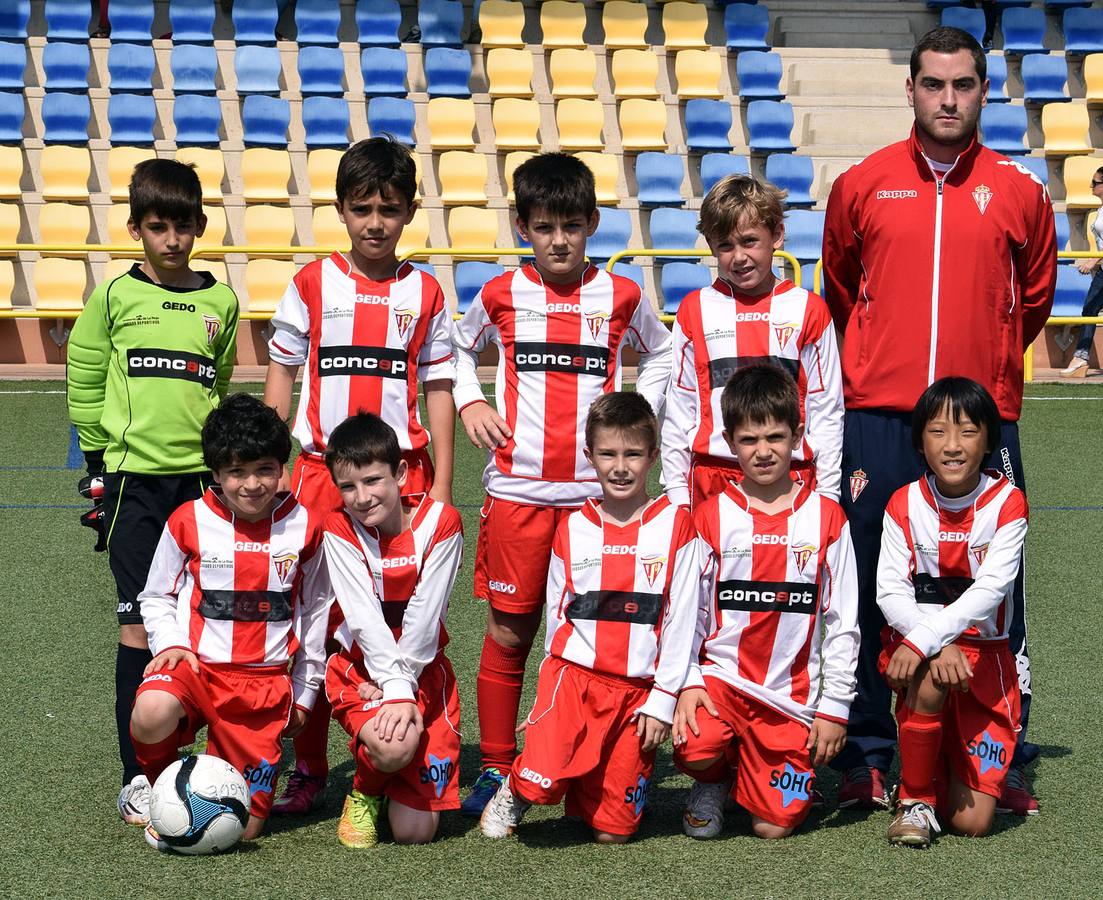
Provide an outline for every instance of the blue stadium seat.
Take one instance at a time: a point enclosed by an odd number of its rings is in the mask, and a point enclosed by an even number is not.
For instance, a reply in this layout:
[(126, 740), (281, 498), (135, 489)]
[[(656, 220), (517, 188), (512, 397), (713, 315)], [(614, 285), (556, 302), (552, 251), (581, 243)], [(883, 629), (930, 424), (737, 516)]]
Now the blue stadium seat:
[(461, 31), (463, 24), (464, 13), (463, 4), (458, 0), (421, 0), (417, 5), (419, 26), (421, 33), (420, 43), (425, 47), (438, 46), (462, 47)]
[(724, 10), (724, 23), (727, 48), (735, 51), (752, 50), (769, 50), (770, 46), (766, 39), (769, 28), (769, 13), (767, 7), (746, 3), (732, 3)]
[(27, 53), (25, 44), (5, 41), (0, 43), (0, 90), (11, 90), (22, 91), (25, 85), (24, 76), (27, 60)]
[(27, 28), (30, 12), (30, 0), (9, 0), (0, 6), (0, 38), (24, 40), (28, 35)]
[(368, 103), (367, 116), (370, 134), (374, 136), (388, 133), (401, 142), (412, 147), (417, 143), (413, 131), (415, 123), (415, 109), (413, 101), (404, 98), (384, 97), (372, 97)]
[(942, 10), (940, 22), (941, 26), (955, 27), (965, 31), (973, 36), (980, 44), (983, 40), (985, 24), (984, 14), (982, 10), (962, 7), (949, 7)]
[(1063, 14), (1063, 27), (1065, 38), (1065, 54), (1070, 55), (1080, 55), (1097, 52), (1103, 52), (1103, 9), (1093, 8), (1089, 9), (1068, 9)]
[(428, 48), (424, 54), (424, 67), (427, 83), (427, 92), (430, 97), (471, 97), (470, 83), (472, 68), (472, 59), (468, 50), (437, 46)]
[(720, 179), (731, 174), (750, 175), (749, 161), (746, 157), (722, 153), (709, 153), (701, 157), (700, 174), (703, 191), (706, 195)]
[[(91, 111), (88, 95), (59, 92), (46, 92), (42, 102), (42, 117), (44, 125), (43, 140), (47, 143), (76, 144), (85, 144), (88, 139), (88, 127)], [(19, 97), (19, 106), (22, 111), (22, 97)]]
[(152, 95), (122, 94), (111, 94), (108, 103), (108, 121), (110, 125), (111, 141), (113, 145), (141, 146), (152, 145), (155, 139), (153, 130), (156, 119), (156, 105)]
[(344, 91), (344, 75), (345, 65), (343, 52), (338, 47), (320, 46), (308, 46), (300, 49), (297, 55), (301, 86), (299, 91), (304, 95), (342, 95)]
[(234, 57), (234, 65), (237, 81), (237, 94), (278, 94), (280, 90), (281, 61), (279, 50), (274, 46), (245, 45), (237, 47)]
[(783, 249), (802, 262), (815, 261), (821, 256), (823, 239), (824, 221), (824, 212), (820, 211), (798, 209), (788, 211), (785, 216), (785, 238)]
[(409, 260), (411, 266), (424, 272), (436, 278), (436, 273), (435, 266), (430, 263), (421, 261)]
[(1070, 222), (1067, 213), (1063, 212), (1055, 212), (1055, 225), (1057, 250), (1062, 251), (1067, 250), (1071, 234)]
[(214, 94), (216, 90), (217, 55), (214, 46), (182, 45), (174, 45), (171, 52), (170, 65), (173, 77), (173, 92), (177, 95), (184, 93), (193, 93)]
[[(0, 144), (20, 144), (24, 141), (23, 124), (25, 109), (23, 93), (0, 92)], [(85, 132), (82, 143), (87, 142), (87, 133)]]
[(462, 261), (455, 264), (453, 275), (457, 299), (457, 311), (463, 313), (469, 308), (476, 295), (489, 280), (504, 273), (504, 268), (500, 265), (495, 263), (478, 261)]
[(1011, 101), (1006, 89), (1008, 73), (1006, 58), (1002, 54), (988, 53), (987, 58), (987, 74), (990, 84), (987, 103), (1002, 103)]
[(1032, 156), (1028, 155), (1019, 157), (1015, 161), (1029, 170), (1041, 181), (1043, 185), (1048, 185), (1049, 181), (1049, 170), (1046, 158), (1043, 156)]
[(154, 13), (154, 5), (147, 0), (110, 0), (111, 41), (116, 42), (150, 43), (152, 39), (152, 29)]
[(177, 94), (173, 104), (173, 116), (176, 133), (176, 142), (178, 146), (206, 146), (217, 145), (220, 140), (220, 128), (222, 120), (221, 103), (217, 97), (194, 94)]
[(324, 45), (337, 47), (338, 42), (338, 31), (341, 17), (340, 4), (327, 0), (296, 0), (294, 12), (296, 27), (296, 40), (299, 45)]
[(279, 8), (274, 0), (234, 0), (231, 13), (235, 32), (236, 44), (251, 44), (272, 45), (276, 43), (275, 32), (279, 16)]
[(358, 42), (362, 46), (398, 47), (400, 43), (401, 10), (398, 0), (357, 0), (355, 14), (359, 35)]
[(1082, 312), (1084, 299), (1093, 276), (1081, 274), (1073, 264), (1059, 264), (1057, 270), (1057, 278), (1051, 315), (1056, 316), (1078, 316)]
[(614, 254), (626, 249), (631, 236), (631, 217), (628, 210), (616, 208), (602, 208), (597, 229), (587, 242), (587, 254), (591, 260), (607, 260)]
[(681, 261), (672, 261), (661, 266), (660, 279), (660, 287), (663, 303), (663, 312), (667, 314), (675, 314), (685, 296), (689, 293), (707, 286), (713, 282), (713, 277), (708, 267), (700, 263)]
[(213, 31), (215, 16), (215, 5), (207, 0), (169, 0), (169, 16), (172, 29), (172, 40), (177, 44), (185, 43), (208, 44), (213, 41)]
[(1005, 11), (1002, 16), (1001, 23), (1004, 54), (1023, 55), (1047, 52), (1043, 44), (1046, 27), (1046, 15), (1043, 9), (1021, 8), (1012, 8)]
[(1024, 98), (1027, 103), (1065, 102), (1071, 99), (1067, 92), (1068, 67), (1064, 55), (1054, 55), (1032, 54), (1023, 58), (1021, 66), (1021, 73), (1024, 86)]
[(1021, 155), (1029, 152), (1029, 148), (1025, 146), (1027, 123), (1027, 113), (1025, 107), (1016, 105), (1007, 104), (985, 107), (981, 110), (980, 125), (983, 144), (996, 152), (1012, 155)]
[(780, 56), (775, 52), (752, 51), (748, 50), (739, 53), (736, 60), (736, 72), (739, 85), (739, 97), (746, 100), (757, 99), (779, 100), (785, 97), (780, 88), (780, 80), (782, 76), (782, 65)]
[(108, 55), (108, 66), (110, 81), (110, 91), (115, 92), (149, 92), (153, 90), (152, 79), (156, 64), (153, 46), (148, 44), (118, 43), (112, 42)]
[(304, 98), (302, 105), (302, 116), (305, 133), (305, 142), (308, 147), (337, 147), (346, 148), (349, 144), (349, 109), (347, 101), (342, 97), (332, 97), (312, 96)]
[(290, 122), (290, 106), (287, 100), (260, 94), (245, 96), (242, 105), (242, 119), (245, 145), (257, 145), (286, 147), (288, 138), (287, 134)]
[(373, 46), (365, 48), (361, 54), (361, 67), (364, 83), (364, 93), (369, 96), (386, 96), (407, 97), (407, 55), (403, 49)]
[(753, 152), (789, 152), (796, 149), (790, 137), (794, 127), (793, 107), (788, 102), (778, 101), (756, 100), (747, 105), (747, 117), (748, 145)]
[(619, 261), (613, 264), (612, 270), (613, 274), (628, 278), (634, 282), (640, 287), (641, 291), (645, 290), (644, 272), (642, 266)]
[(90, 53), (87, 43), (82, 44), (54, 41), (43, 46), (42, 61), (45, 78), (45, 89), (52, 90), (87, 91), (89, 86), (88, 75), (90, 64)]
[(691, 151), (724, 150), (731, 150), (732, 146), (729, 137), (732, 124), (732, 107), (728, 101), (702, 99), (690, 99), (685, 104), (685, 120), (687, 145)]
[(66, 40), (86, 42), (89, 37), (89, 23), (91, 11), (87, 0), (45, 0), (46, 41), (62, 41)]
[(811, 157), (782, 153), (774, 153), (767, 157), (765, 169), (766, 180), (788, 191), (785, 203), (789, 207), (812, 206), (816, 203), (810, 192), (814, 176), (814, 167)]
[(665, 207), (658, 207), (651, 212), (649, 225), (650, 239), (648, 245), (653, 249), (671, 250), (675, 249), (682, 250), (692, 249), (696, 246), (698, 237), (697, 222), (700, 214), (696, 211)]
[(646, 205), (682, 205), (685, 201), (681, 194), (681, 186), (684, 176), (683, 158), (678, 154), (649, 151), (639, 154), (636, 159), (635, 172), (638, 188), (637, 196), (639, 203)]

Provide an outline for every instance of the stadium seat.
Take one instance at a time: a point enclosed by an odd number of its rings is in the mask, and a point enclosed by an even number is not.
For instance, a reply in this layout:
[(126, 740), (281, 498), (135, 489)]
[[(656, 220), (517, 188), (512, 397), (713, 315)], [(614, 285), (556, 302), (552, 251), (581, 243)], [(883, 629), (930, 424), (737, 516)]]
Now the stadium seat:
[(0, 261), (0, 309), (12, 309), (11, 297), (14, 289), (15, 281), (14, 266), (11, 260), (5, 259)]
[(244, 96), (241, 110), (244, 133), (244, 141), (246, 145), (271, 145), (287, 147), (287, 134), (290, 122), (290, 106), (287, 100), (259, 94)]
[(1054, 316), (1079, 316), (1083, 307), (1083, 302), (1092, 280), (1092, 276), (1081, 274), (1074, 265), (1062, 264), (1057, 266), (1057, 277), (1054, 295), (1053, 307), (1050, 314)]
[(42, 310), (82, 310), (84, 300), (89, 291), (88, 278), (88, 268), (84, 259), (42, 258), (33, 263), (33, 279), (36, 297), (35, 308)]
[(605, 142), (602, 134), (604, 126), (604, 108), (600, 101), (575, 98), (568, 98), (559, 101), (556, 105), (556, 118), (560, 149), (568, 151), (579, 150), (604, 150)]
[(816, 201), (810, 193), (814, 176), (814, 167), (811, 157), (782, 153), (773, 153), (766, 158), (765, 174), (766, 180), (788, 192), (785, 202), (787, 207), (813, 206)]
[(359, 34), (358, 41), (362, 47), (389, 47), (396, 48), (400, 46), (399, 30), (401, 26), (402, 13), (398, 0), (356, 0), (355, 17)]
[(217, 90), (215, 78), (218, 66), (216, 52), (214, 46), (184, 45), (174, 45), (171, 53), (170, 64), (173, 80), (172, 91), (177, 96), (185, 93), (214, 94)]
[[(419, 207), (416, 211), (412, 220), (404, 229), (396, 247), (396, 254), (401, 255), (409, 251), (426, 247), (429, 242), (429, 218), (427, 209)], [(345, 244), (347, 247), (348, 239), (346, 234)]]
[(712, 274), (707, 266), (701, 263), (681, 261), (671, 261), (661, 266), (660, 277), (660, 288), (662, 296), (662, 311), (666, 314), (676, 314), (681, 302), (688, 293), (709, 286), (714, 280)]
[[(23, 93), (16, 93), (0, 92), (0, 144), (20, 144), (24, 141), (23, 130), (23, 124), (25, 108)], [(86, 118), (85, 123), (85, 131), (79, 142), (87, 141)]]
[(1065, 189), (1065, 202), (1067, 208), (1078, 208), (1099, 209), (1099, 200), (1093, 196), (1090, 184), (1095, 172), (1103, 163), (1103, 159), (1086, 155), (1084, 156), (1071, 156), (1064, 159), (1061, 181)]
[(155, 99), (149, 95), (125, 94), (112, 94), (108, 101), (108, 120), (110, 128), (110, 139), (112, 143), (132, 146), (143, 145), (152, 145), (155, 139), (154, 128), (157, 116)]
[(121, 91), (142, 93), (153, 91), (153, 75), (156, 65), (154, 50), (151, 45), (117, 43), (113, 42), (108, 53), (108, 67), (111, 92)]
[(1028, 155), (1017, 157), (1014, 161), (1029, 170), (1044, 185), (1048, 185), (1049, 181), (1049, 170), (1047, 161), (1044, 156), (1033, 156)]
[(1080, 55), (1103, 51), (1103, 9), (1092, 8), (1090, 9), (1068, 9), (1063, 14), (1063, 29), (1065, 37), (1065, 55)]
[(224, 158), (221, 150), (197, 147), (179, 147), (175, 157), (178, 161), (195, 166), (202, 187), (204, 204), (216, 203), (220, 205), (223, 201)]
[(1047, 52), (1043, 44), (1046, 28), (1046, 15), (1043, 9), (1029, 8), (1013, 8), (1003, 11), (1000, 25), (1003, 35), (1003, 49), (1005, 55), (1023, 55), (1043, 53)]
[(336, 192), (335, 183), (337, 167), (343, 151), (330, 148), (310, 150), (307, 157), (307, 173), (309, 184), (309, 196), (312, 203), (316, 205), (326, 203), (332, 203), (336, 201)]
[(429, 100), (426, 106), (431, 145), (434, 150), (451, 149), (473, 149), (475, 145), (473, 134), (475, 127), (475, 108), (472, 100), (455, 98), (434, 98)]
[(481, 261), (460, 261), (455, 264), (453, 275), (457, 300), (457, 312), (462, 313), (466, 311), (484, 285), (490, 280), (504, 273), (504, 268), (496, 263)]
[(660, 207), (651, 211), (649, 224), (650, 240), (647, 245), (656, 250), (681, 250), (694, 249), (697, 245), (700, 235), (696, 228), (699, 216), (699, 211), (664, 207)]
[(285, 259), (257, 258), (246, 261), (244, 283), (245, 291), (244, 304), (250, 312), (274, 312), (298, 268), (294, 262)]
[(20, 209), (22, 204), (10, 203), (0, 203), (0, 243), (18, 243), (21, 221)]
[(174, 50), (185, 44), (204, 44), (212, 42), (215, 17), (214, 5), (206, 0), (169, 0), (169, 15), (173, 40), (175, 45)]
[(424, 70), (427, 82), (427, 90), (429, 97), (471, 97), (470, 82), (472, 67), (472, 58), (467, 50), (448, 47), (431, 47), (424, 52)]
[(942, 10), (940, 24), (946, 27), (955, 27), (965, 31), (973, 36), (978, 43), (982, 43), (985, 29), (984, 12), (978, 8), (974, 9), (962, 7), (947, 7)]
[(621, 196), (618, 186), (620, 174), (620, 164), (616, 154), (601, 153), (590, 151), (584, 151), (576, 154), (577, 158), (587, 165), (594, 174), (597, 199), (598, 205), (615, 205), (619, 203)]
[(305, 134), (305, 143), (309, 148), (320, 147), (337, 147), (348, 148), (349, 142), (350, 116), (348, 102), (342, 97), (331, 97), (311, 96), (304, 99), (302, 103), (302, 118)]
[(493, 98), (508, 97), (532, 98), (533, 59), (532, 54), (527, 50), (502, 47), (496, 47), (487, 52), (485, 60), (489, 96)]
[[(529, 151), (511, 151), (506, 153), (503, 163), (503, 173), (507, 188), (507, 200), (511, 205), (514, 201), (513, 182), (513, 175), (518, 166), (535, 155)], [(598, 204), (602, 203), (599, 187), (598, 192)], [(595, 181), (598, 177), (595, 170)], [(580, 159), (583, 154), (579, 154)]]
[(345, 67), (344, 54), (338, 47), (320, 46), (308, 46), (300, 49), (297, 55), (297, 62), (300, 79), (300, 92), (304, 95), (324, 95), (341, 96), (345, 90)]
[(338, 217), (336, 210), (332, 205), (326, 204), (315, 207), (312, 214), (313, 245), (321, 247), (336, 249), (348, 249), (349, 245), (348, 233)]
[(229, 285), (229, 277), (226, 263), (220, 260), (210, 259), (200, 259), (194, 260), (193, 267), (194, 270), (209, 272), (215, 280), (223, 284)]
[(1067, 213), (1061, 212), (1055, 212), (1055, 227), (1057, 251), (1063, 251), (1068, 250), (1071, 233), (1069, 219)]
[(821, 256), (824, 225), (824, 211), (797, 209), (787, 211), (785, 217), (785, 241), (782, 248), (802, 262), (809, 262), (817, 260)]
[(667, 121), (667, 109), (664, 100), (628, 99), (620, 103), (619, 118), (622, 149), (626, 152), (637, 152), (647, 150), (666, 150), (669, 146), (665, 136)]
[(18, 146), (0, 146), (0, 198), (9, 199), (22, 199), (24, 194), (21, 184), (24, 169), (22, 148)]
[(1030, 152), (1025, 143), (1027, 124), (1027, 115), (1025, 107), (1010, 104), (983, 107), (981, 111), (980, 128), (984, 145), (999, 153), (1019, 155)]
[(678, 97), (683, 99), (696, 98), (720, 98), (724, 96), (721, 86), (722, 67), (724, 60), (719, 54), (709, 51), (688, 48), (677, 53), (675, 60), (675, 76), (677, 84), (676, 92)]
[(338, 32), (341, 17), (340, 5), (328, 0), (296, 0), (294, 7), (296, 30), (296, 40), (301, 49), (304, 45), (323, 45), (336, 47), (338, 43)]
[(24, 74), (27, 62), (27, 52), (24, 44), (6, 41), (0, 41), (0, 90), (5, 91), (13, 90), (22, 91), (25, 85)]
[(1064, 102), (1070, 99), (1067, 90), (1068, 69), (1064, 55), (1054, 55), (1033, 54), (1023, 57), (1021, 71), (1024, 88), (1024, 98), (1027, 103), (1043, 104), (1050, 102)]
[(464, 10), (461, 0), (421, 0), (417, 3), (418, 21), (421, 33), (420, 41), (423, 47), (462, 47), (461, 31), (463, 26)]
[(746, 3), (731, 3), (724, 9), (724, 21), (727, 49), (741, 52), (747, 50), (770, 50), (770, 45), (766, 40), (769, 29), (769, 12), (766, 6)]
[(620, 251), (627, 249), (631, 236), (632, 229), (631, 216), (628, 210), (616, 208), (603, 208), (600, 212), (600, 217), (597, 229), (587, 242), (587, 254), (590, 259), (604, 261)]
[(1043, 148), (1046, 155), (1071, 155), (1093, 152), (1089, 134), (1090, 120), (1087, 105), (1080, 101), (1068, 104), (1051, 103), (1042, 107), (1041, 121), (1044, 140)]
[(1085, 56), (1083, 64), (1083, 77), (1086, 88), (1085, 99), (1089, 105), (1096, 105), (1103, 104), (1103, 53), (1094, 53)]
[(495, 144), (500, 149), (540, 150), (541, 146), (539, 131), (541, 112), (539, 103), (535, 99), (503, 98), (493, 102), (492, 119), (495, 135)]
[(46, 43), (42, 50), (42, 59), (45, 87), (48, 91), (58, 90), (87, 91), (89, 87), (88, 74), (90, 63), (90, 52), (87, 44), (70, 43), (61, 41)]
[(234, 57), (234, 64), (238, 94), (276, 94), (280, 93), (281, 67), (280, 51), (275, 46), (265, 46), (245, 45), (237, 48)]
[(141, 251), (141, 245), (136, 243), (129, 233), (127, 226), (130, 215), (129, 204), (125, 202), (118, 202), (109, 207), (107, 213), (107, 223), (106, 242), (111, 245), (122, 246)]
[(459, 206), (451, 209), (448, 214), (447, 229), (450, 247), (493, 247), (498, 245), (499, 223), (497, 210), (466, 206)]
[(275, 32), (279, 15), (279, 7), (271, 0), (234, 0), (231, 11), (235, 34), (235, 40), (238, 45), (248, 44), (275, 45)]
[(684, 158), (679, 154), (671, 154), (663, 152), (643, 152), (636, 158), (635, 173), (638, 188), (637, 197), (641, 205), (682, 205), (685, 201), (681, 194), (681, 185), (684, 179)]
[(440, 185), (440, 200), (445, 206), (462, 205), (472, 205), (483, 206), (487, 205), (488, 157), (483, 154), (467, 151), (454, 150), (441, 153), (436, 167)]
[(657, 98), (659, 94), (658, 85), (659, 63), (658, 57), (649, 50), (622, 49), (612, 52), (611, 71), (614, 96), (618, 99), (637, 97), (642, 98)]
[(788, 102), (780, 101), (756, 100), (750, 102), (747, 107), (747, 118), (748, 144), (752, 152), (789, 152), (795, 149), (791, 139), (794, 123), (793, 107)]
[(687, 146), (692, 151), (731, 150), (732, 146), (729, 136), (733, 124), (731, 103), (725, 101), (702, 99), (692, 99), (685, 103), (685, 122)]
[[(46, 41), (70, 41), (87, 42), (89, 35), (89, 26), (90, 12), (89, 3), (81, 0), (46, 0), (44, 7), (46, 27)], [(26, 37), (26, 19), (24, 19), (24, 37)]]
[(754, 51), (748, 50), (740, 52), (736, 60), (736, 73), (738, 81), (738, 92), (741, 100), (763, 99), (768, 100), (781, 100), (784, 96), (780, 88), (780, 80), (782, 76), (782, 64), (780, 56), (776, 52)]
[(482, 35), (481, 43), (484, 49), (495, 48), (523, 48), (525, 44), (522, 35), (525, 22), (524, 3), (507, 0), (484, 0), (479, 7), (478, 22)]
[(720, 179), (730, 174), (749, 175), (750, 171), (748, 158), (727, 153), (709, 153), (702, 156), (700, 166), (700, 173), (703, 194), (707, 194)]
[(248, 202), (289, 202), (288, 186), (291, 179), (291, 159), (286, 149), (257, 148), (244, 149), (241, 159), (242, 183), (242, 196)]
[(571, 0), (546, 0), (540, 4), (540, 21), (543, 38), (543, 46), (547, 49), (566, 47), (585, 48), (586, 44), (583, 35), (586, 22), (585, 5), (581, 2), (571, 2)]
[(46, 202), (39, 207), (38, 222), (38, 240), (35, 242), (41, 245), (72, 244), (82, 245), (88, 243), (91, 226), (90, 210), (88, 206), (59, 202)]
[(709, 45), (706, 39), (706, 33), (708, 22), (708, 10), (705, 4), (697, 2), (684, 2), (684, 0), (675, 0), (662, 5), (662, 23), (664, 34), (664, 44), (668, 51), (694, 48), (707, 49)]
[(227, 221), (225, 207), (217, 205), (211, 205), (204, 208), (204, 213), (207, 219), (207, 223), (203, 235), (196, 238), (195, 250), (222, 246), (228, 243), (227, 238)]
[(604, 45), (607, 51), (626, 48), (649, 49), (645, 35), (648, 24), (648, 11), (645, 3), (628, 0), (610, 0), (603, 5), (602, 18), (605, 35)]
[(246, 206), (244, 213), (244, 243), (250, 246), (289, 246), (294, 242), (295, 230), (293, 211), (290, 207), (282, 207), (264, 204)]
[(39, 158), (38, 170), (41, 177), (43, 198), (47, 200), (76, 200), (87, 202), (89, 191), (88, 185), (91, 173), (91, 157), (88, 149), (84, 146), (78, 147), (55, 145), (44, 147)]
[(987, 99), (987, 103), (1003, 103), (1011, 101), (1007, 91), (1006, 83), (1008, 76), (1008, 72), (1006, 59), (1002, 54), (988, 53), (986, 58), (987, 66), (987, 74), (990, 84)]
[(596, 76), (596, 58), (594, 53), (587, 49), (562, 48), (551, 51), (549, 59), (549, 69), (551, 84), (551, 94), (554, 99), (572, 97), (589, 99), (598, 96), (595, 86)]
[(427, 262), (412, 260), (410, 260), (410, 265), (414, 268), (424, 272), (436, 278), (437, 276), (435, 266)]
[(361, 54), (361, 67), (364, 83), (364, 93), (369, 96), (390, 96), (406, 98), (407, 93), (407, 71), (408, 63), (406, 53), (403, 49), (379, 47), (366, 47)]
[(218, 97), (187, 94), (176, 96), (173, 102), (173, 117), (176, 133), (175, 141), (178, 146), (204, 146), (217, 145), (220, 139), (221, 115), (221, 104)]
[(368, 101), (367, 117), (371, 136), (386, 134), (392, 135), (401, 142), (412, 147), (417, 143), (414, 136), (415, 114), (414, 102), (405, 98), (389, 97), (373, 97)]
[(10, 0), (0, 7), (0, 38), (7, 39), (25, 40), (28, 35), (27, 28), (30, 12), (30, 0)]
[(154, 14), (154, 6), (147, 0), (110, 0), (111, 42), (151, 43), (152, 39), (152, 29)]
[(643, 268), (639, 265), (618, 261), (612, 265), (612, 273), (630, 279), (640, 288), (641, 292), (645, 292), (645, 280)]

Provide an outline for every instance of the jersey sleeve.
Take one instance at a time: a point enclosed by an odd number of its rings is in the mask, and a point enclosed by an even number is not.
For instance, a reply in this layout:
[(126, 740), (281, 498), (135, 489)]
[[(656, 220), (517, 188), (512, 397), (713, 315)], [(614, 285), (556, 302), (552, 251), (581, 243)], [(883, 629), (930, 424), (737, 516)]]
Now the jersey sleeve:
[(815, 468), (818, 491), (836, 501), (840, 500), (844, 409), (843, 392), (840, 359), (834, 326), (825, 308), (816, 303), (821, 312), (812, 324), (818, 335), (804, 344), (800, 352), (802, 367), (807, 375), (806, 407), (807, 415), (806, 429), (811, 436), (815, 455)]
[[(454, 383), (456, 378), (455, 356), (452, 348), (453, 324), (440, 284), (433, 279), (434, 293), (432, 305), (432, 315), (424, 343), (420, 351), (417, 362), (418, 368), (417, 376), (419, 381), (447, 380)], [(422, 278), (432, 277), (422, 273)]]
[(477, 376), (478, 355), (496, 337), (497, 330), (488, 313), (486, 292), (488, 285), (484, 285), (454, 329), (453, 340), (456, 368), (456, 381), (453, 394), (457, 412), (476, 402), (486, 402)]
[(218, 337), (220, 342), (216, 354), (216, 392), (219, 398), (224, 398), (228, 389), (235, 365), (240, 312), (238, 300), (231, 288), (225, 286), (229, 295), (227, 307), (225, 325)]
[(154, 554), (145, 586), (138, 598), (151, 654), (155, 656), (170, 648), (180, 648), (193, 650), (185, 624), (178, 617), (179, 592), (185, 579), (185, 570), (190, 554), (180, 543), (174, 531), (175, 518), (171, 518), (163, 530)]
[(689, 507), (690, 503), (689, 476), (691, 457), (692, 434), (698, 415), (699, 393), (693, 339), (693, 334), (687, 334), (687, 323), (682, 313), (687, 307), (684, 300), (673, 327), (672, 342), (673, 367), (668, 387), (665, 414), (661, 435), (661, 480), (667, 496), (674, 505)]
[(1057, 274), (1057, 249), (1055, 219), (1047, 188), (1036, 179), (1030, 177), (1025, 202), (1029, 237), (1025, 245), (1013, 251), (1015, 271), (1020, 281), (1022, 312), (1022, 329), (1023, 351), (1029, 348), (1043, 328), (1052, 308)]
[(658, 317), (649, 299), (641, 293), (628, 330), (628, 343), (639, 352), (636, 388), (638, 392), (646, 398), (657, 416), (661, 416), (665, 402), (671, 367), (671, 334)]
[(288, 367), (302, 366), (307, 360), (309, 345), (310, 323), (309, 310), (300, 293), (297, 278), (291, 281), (284, 293), (271, 320), (272, 336), (268, 343), (269, 356), (272, 361)]
[(553, 537), (546, 588), (546, 619), (545, 654), (550, 655), (555, 633), (563, 623), (569, 602), (563, 544), (567, 539), (567, 520), (563, 519)]
[(821, 606), (823, 617), (822, 670), (823, 688), (816, 715), (843, 723), (848, 721), (850, 707), (856, 695), (857, 680), (856, 675), (860, 638), (858, 622), (858, 595), (857, 572), (849, 524), (844, 521), (835, 540), (828, 546), (821, 574)]
[(848, 171), (836, 178), (831, 190), (826, 208), (822, 250), (823, 295), (835, 324), (840, 331), (844, 331), (857, 299), (861, 275), (861, 241), (855, 230), (853, 219), (855, 199), (850, 185), (851, 177)]
[(715, 531), (710, 520), (709, 511), (715, 508), (714, 503), (708, 502), (697, 508), (694, 514), (694, 521), (698, 533), (699, 547), (701, 601), (696, 618), (690, 663), (683, 688), (705, 688), (701, 666), (702, 648), (706, 638), (714, 630), (715, 622), (714, 597), (719, 568), (719, 558)]
[(294, 659), (291, 672), (294, 704), (308, 712), (312, 710), (324, 681), (327, 629), (332, 596), (320, 533), (314, 539), (315, 550), (308, 560), (302, 564), (299, 602), (297, 606), (295, 627), (299, 640), (299, 648)]
[(80, 446), (84, 451), (105, 450), (110, 439), (101, 423), (106, 395), (106, 383), (112, 348), (105, 297), (106, 285), (100, 285), (94, 291), (74, 324), (67, 343), (66, 394), (69, 417), (76, 429)]
[(900, 634), (906, 635), (922, 620), (923, 614), (916, 601), (912, 577), (915, 569), (913, 551), (906, 533), (906, 505), (899, 499), (902, 495), (896, 495), (890, 501), (883, 518), (882, 537), (877, 569), (877, 602), (888, 625)]

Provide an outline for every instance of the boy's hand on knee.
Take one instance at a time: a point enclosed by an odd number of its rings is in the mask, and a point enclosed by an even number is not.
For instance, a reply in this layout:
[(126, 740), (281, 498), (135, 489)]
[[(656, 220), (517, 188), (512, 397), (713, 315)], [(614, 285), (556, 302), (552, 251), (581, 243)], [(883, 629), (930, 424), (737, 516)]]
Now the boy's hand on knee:
[(415, 703), (408, 701), (385, 704), (372, 721), (377, 736), (384, 742), (389, 742), (393, 739), (399, 741), (405, 740), (410, 727), (414, 728), (416, 732), (420, 732), (423, 726), (422, 716)]
[(810, 730), (806, 746), (812, 757), (812, 766), (818, 766), (830, 762), (841, 750), (845, 743), (847, 730), (846, 725), (816, 716)]
[(288, 738), (294, 738), (303, 730), (307, 723), (309, 714), (300, 707), (293, 706), (290, 714), (288, 723), (283, 732), (283, 737)]
[(719, 714), (704, 688), (693, 687), (681, 692), (677, 702), (672, 730), (674, 746), (678, 746), (687, 742), (688, 738), (687, 730), (696, 737), (700, 734), (696, 721), (698, 708), (703, 706), (712, 717), (718, 718)]
[(187, 662), (195, 674), (199, 674), (199, 666), (197, 657), (192, 651), (184, 648), (169, 648), (155, 656), (143, 671), (143, 678), (164, 669), (171, 671), (181, 662)]
[(973, 671), (961, 648), (951, 644), (943, 648), (936, 656), (931, 658), (930, 667), (932, 679), (936, 686), (947, 689), (965, 692), (969, 691), (969, 681), (973, 675)]
[(636, 732), (641, 741), (641, 749), (644, 753), (653, 751), (663, 744), (671, 732), (671, 726), (646, 714), (641, 714), (637, 717)]
[(886, 669), (885, 677), (891, 687), (898, 690), (903, 690), (909, 685), (915, 675), (916, 671), (923, 660), (921, 656), (905, 644), (901, 644), (893, 654)]
[(475, 402), (464, 408), (460, 413), (460, 417), (469, 438), (475, 446), (488, 450), (504, 447), (512, 432), (503, 418), (487, 402)]

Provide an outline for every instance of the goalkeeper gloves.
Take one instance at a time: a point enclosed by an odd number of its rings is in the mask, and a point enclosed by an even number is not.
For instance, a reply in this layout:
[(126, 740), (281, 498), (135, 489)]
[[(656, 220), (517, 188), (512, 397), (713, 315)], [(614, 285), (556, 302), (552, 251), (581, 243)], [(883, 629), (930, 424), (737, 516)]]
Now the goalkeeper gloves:
[(82, 514), (80, 518), (81, 525), (92, 528), (96, 535), (95, 552), (103, 552), (107, 549), (106, 534), (105, 511), (103, 505), (104, 483), (103, 451), (87, 451), (85, 457), (88, 473), (78, 482), (78, 491), (81, 496), (92, 501), (93, 505), (92, 509)]

